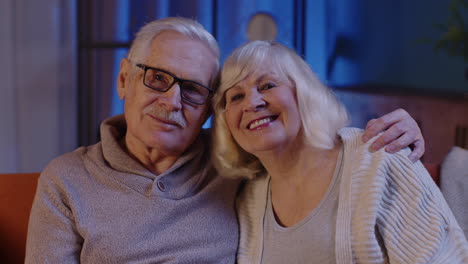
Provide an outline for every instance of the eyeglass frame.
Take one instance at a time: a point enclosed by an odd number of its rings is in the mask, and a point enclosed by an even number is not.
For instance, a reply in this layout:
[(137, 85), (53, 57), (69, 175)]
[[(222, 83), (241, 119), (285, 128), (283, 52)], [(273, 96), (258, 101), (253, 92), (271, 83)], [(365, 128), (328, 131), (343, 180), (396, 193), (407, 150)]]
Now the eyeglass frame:
[[(215, 92), (215, 90), (199, 83), (191, 80), (188, 80), (180, 78), (173, 74), (167, 71), (157, 68), (145, 65), (145, 64), (138, 63), (134, 65), (144, 70), (143, 80), (142, 80), (144, 85), (149, 88), (156, 91), (161, 92), (166, 92), (170, 90), (173, 86), (175, 83), (179, 83), (180, 88), (184, 87), (180, 84), (184, 83), (192, 83), (200, 86), (208, 90), (208, 96), (204, 99), (205, 100), (201, 103), (194, 102), (184, 97), (183, 93), (181, 91), (181, 96), (182, 100), (183, 100), (190, 103), (198, 105), (202, 105), (206, 103), (211, 95)], [(172, 83), (168, 86), (167, 90), (160, 90), (150, 86), (146, 84), (146, 78), (147, 70), (149, 69), (159, 71), (168, 75), (172, 77), (173, 79)]]

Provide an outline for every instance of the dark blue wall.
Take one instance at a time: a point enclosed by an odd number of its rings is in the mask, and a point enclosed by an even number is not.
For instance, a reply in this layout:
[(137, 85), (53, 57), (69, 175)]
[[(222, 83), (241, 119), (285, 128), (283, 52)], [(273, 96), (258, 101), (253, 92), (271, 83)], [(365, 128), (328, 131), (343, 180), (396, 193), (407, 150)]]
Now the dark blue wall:
[[(461, 58), (452, 58), (443, 53), (435, 53), (431, 45), (418, 42), (421, 38), (438, 36), (433, 24), (446, 21), (449, 14), (448, 1), (432, 0), (394, 0), (390, 1), (360, 0), (241, 0), (234, 1), (206, 0), (185, 1), (181, 0), (144, 0), (140, 1), (118, 0), (116, 12), (120, 14), (116, 22), (118, 29), (116, 38), (125, 41), (130, 41), (139, 27), (148, 21), (167, 16), (184, 16), (196, 19), (215, 35), (220, 44), (222, 60), (236, 47), (247, 41), (246, 31), (249, 20), (257, 13), (265, 13), (271, 15), (277, 24), (278, 32), (277, 40), (296, 50), (303, 56), (323, 81), (330, 85), (345, 86), (360, 85), (369, 83), (407, 87), (422, 93), (426, 91), (441, 91), (449, 93), (468, 93), (468, 81), (463, 77), (466, 66)], [(121, 111), (121, 105), (116, 100), (114, 104), (115, 113)], [(125, 52), (116, 53), (116, 66)]]

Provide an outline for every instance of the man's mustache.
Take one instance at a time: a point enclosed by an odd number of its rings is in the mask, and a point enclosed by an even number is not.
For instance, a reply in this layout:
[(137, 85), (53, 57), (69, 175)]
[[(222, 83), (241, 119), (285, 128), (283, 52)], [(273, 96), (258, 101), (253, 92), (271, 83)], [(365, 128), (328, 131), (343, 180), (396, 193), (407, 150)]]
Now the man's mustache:
[(169, 120), (176, 123), (177, 124), (183, 128), (187, 127), (186, 126), (186, 121), (181, 112), (182, 111), (168, 111), (164, 109), (153, 104), (148, 106), (143, 110), (144, 114), (149, 114), (162, 119)]

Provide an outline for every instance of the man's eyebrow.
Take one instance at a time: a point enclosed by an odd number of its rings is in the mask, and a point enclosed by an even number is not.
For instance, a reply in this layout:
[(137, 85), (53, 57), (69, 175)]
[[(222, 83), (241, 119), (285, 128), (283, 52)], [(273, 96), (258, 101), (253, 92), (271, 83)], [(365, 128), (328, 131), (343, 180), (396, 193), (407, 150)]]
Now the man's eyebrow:
[(161, 66), (162, 67), (156, 66), (152, 66), (148, 65), (148, 67), (165, 71), (166, 72), (170, 73), (180, 79), (185, 80), (183, 81), (188, 81), (203, 85), (204, 86), (209, 87), (209, 84), (203, 84), (203, 82), (201, 80), (197, 79), (189, 79), (183, 78), (169, 70)]
[(209, 79), (207, 84), (203, 84), (205, 83), (199, 79), (191, 79), (183, 78), (178, 75), (175, 74), (170, 71), (167, 71), (174, 75), (180, 79), (181, 79), (185, 81), (193, 82), (204, 86), (209, 87), (210, 83), (209, 85)]

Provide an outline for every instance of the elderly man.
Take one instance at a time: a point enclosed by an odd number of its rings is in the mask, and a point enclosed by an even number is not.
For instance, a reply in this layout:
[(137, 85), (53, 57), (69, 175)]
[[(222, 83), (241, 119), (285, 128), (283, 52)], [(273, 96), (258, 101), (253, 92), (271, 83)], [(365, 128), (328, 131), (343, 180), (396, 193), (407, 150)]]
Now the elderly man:
[[(210, 98), (215, 88), (215, 80), (219, 67), (219, 51), (215, 39), (195, 21), (183, 18), (168, 18), (147, 24), (139, 31), (126, 59), (122, 59), (118, 82), (118, 95), (125, 101), (124, 114), (104, 121), (101, 126), (102, 141), (95, 145), (79, 148), (52, 161), (42, 173), (31, 213), (25, 263), (234, 263), (238, 240), (238, 227), (234, 207), (234, 202), (239, 182), (219, 177), (209, 161), (209, 131), (201, 131), (202, 125), (210, 114)], [(399, 137), (393, 144), (400, 148), (412, 143), (420, 146), (413, 152), (413, 159), (418, 159), (423, 151), (422, 137), (414, 121), (403, 111), (397, 111), (374, 121), (368, 130), (370, 136), (387, 128), (378, 144), (383, 145), (392, 140)], [(408, 133), (398, 133), (403, 128)]]

